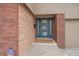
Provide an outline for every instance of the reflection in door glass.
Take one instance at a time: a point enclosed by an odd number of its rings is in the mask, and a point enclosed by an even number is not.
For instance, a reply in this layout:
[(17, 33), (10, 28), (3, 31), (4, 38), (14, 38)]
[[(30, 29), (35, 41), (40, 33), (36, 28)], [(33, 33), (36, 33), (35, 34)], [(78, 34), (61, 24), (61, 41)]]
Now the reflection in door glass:
[(43, 20), (40, 22), (44, 23), (47, 23), (47, 20)]
[(48, 28), (46, 26), (42, 26), (42, 29), (46, 30)]
[(47, 32), (42, 32), (42, 35), (46, 36), (47, 34)]

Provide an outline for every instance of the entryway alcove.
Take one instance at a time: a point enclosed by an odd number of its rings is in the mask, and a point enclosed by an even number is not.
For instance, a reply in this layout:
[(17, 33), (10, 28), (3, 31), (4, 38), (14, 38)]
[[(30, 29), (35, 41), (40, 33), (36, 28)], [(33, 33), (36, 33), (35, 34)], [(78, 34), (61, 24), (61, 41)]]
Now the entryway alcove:
[(36, 38), (35, 40), (36, 42), (40, 42), (44, 43), (48, 42), (48, 43), (53, 41), (53, 40), (57, 43), (58, 47), (63, 48), (65, 48), (65, 41), (64, 43), (65, 39), (64, 26), (64, 14), (54, 14), (50, 15), (52, 14), (46, 15), (48, 14), (44, 14), (42, 15), (36, 15), (35, 20), (35, 32), (36, 36), (35, 34)]

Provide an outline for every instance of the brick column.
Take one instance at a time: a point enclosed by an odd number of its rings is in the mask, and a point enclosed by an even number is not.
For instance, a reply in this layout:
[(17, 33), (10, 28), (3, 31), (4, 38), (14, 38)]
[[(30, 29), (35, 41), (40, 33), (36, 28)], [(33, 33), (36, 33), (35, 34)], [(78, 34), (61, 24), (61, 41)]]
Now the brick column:
[(18, 50), (19, 45), (18, 47), (19, 41), (19, 35), (18, 37), (19, 33), (18, 18), (18, 5), (16, 4), (0, 4), (0, 55), (7, 56), (7, 52), (9, 48), (13, 48), (11, 49), (15, 50), (15, 55), (18, 55), (19, 53), (19, 48)]
[(65, 48), (65, 25), (64, 18), (64, 14), (56, 14), (54, 20), (55, 24), (54, 22), (54, 26), (55, 30), (54, 28), (55, 34), (54, 32), (55, 39), (59, 48)]

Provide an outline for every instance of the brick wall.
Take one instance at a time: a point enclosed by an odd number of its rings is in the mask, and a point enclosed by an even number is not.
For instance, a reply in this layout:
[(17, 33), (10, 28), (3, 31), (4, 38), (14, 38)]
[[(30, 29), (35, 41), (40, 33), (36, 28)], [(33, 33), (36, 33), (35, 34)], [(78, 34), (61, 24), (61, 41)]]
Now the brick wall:
[(20, 4), (19, 7), (19, 55), (22, 55), (20, 56), (24, 55), (23, 56), (26, 55), (28, 54), (31, 47), (32, 41), (35, 37), (34, 32), (34, 25), (33, 16), (31, 12), (31, 11), (28, 10), (28, 7), (23, 4)]
[(65, 25), (64, 14), (56, 14), (54, 18), (54, 38), (57, 43), (58, 47), (61, 48), (65, 48)]
[(6, 3), (8, 4), (0, 4), (0, 55), (7, 55), (7, 51), (10, 47), (11, 48), (15, 50), (15, 55), (27, 55), (28, 53), (29, 48), (31, 47), (32, 41), (33, 40), (35, 36), (34, 35), (34, 26), (33, 22), (34, 24), (33, 18), (34, 20), (33, 15), (32, 13), (25, 4), (10, 4)]
[(18, 29), (18, 12), (17, 14), (18, 10), (18, 7), (17, 9), (18, 5), (16, 4), (0, 4), (0, 55), (7, 55), (7, 51), (10, 47), (11, 48), (15, 50), (15, 55), (18, 55), (18, 32), (19, 34)]

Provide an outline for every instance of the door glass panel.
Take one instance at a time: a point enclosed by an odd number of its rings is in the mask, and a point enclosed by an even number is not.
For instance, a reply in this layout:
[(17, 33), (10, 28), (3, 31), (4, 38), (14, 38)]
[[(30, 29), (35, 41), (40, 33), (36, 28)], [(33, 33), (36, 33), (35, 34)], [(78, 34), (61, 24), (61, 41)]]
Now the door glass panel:
[(45, 36), (47, 35), (47, 32), (42, 32), (42, 35)]
[(47, 23), (47, 20), (43, 20), (40, 22), (44, 23)]
[(46, 26), (42, 26), (42, 29), (47, 30), (47, 27)]

